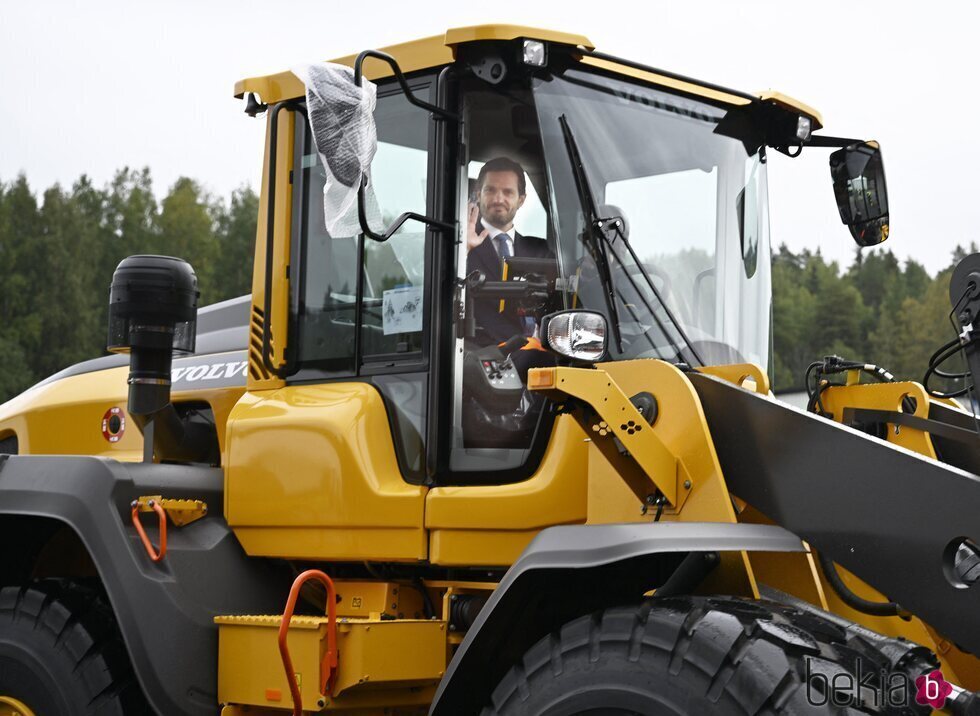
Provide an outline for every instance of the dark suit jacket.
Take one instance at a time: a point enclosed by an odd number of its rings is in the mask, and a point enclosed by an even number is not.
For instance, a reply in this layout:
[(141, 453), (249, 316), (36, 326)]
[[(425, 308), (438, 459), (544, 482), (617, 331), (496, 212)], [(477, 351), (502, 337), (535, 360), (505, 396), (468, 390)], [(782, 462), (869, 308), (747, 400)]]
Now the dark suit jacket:
[[(477, 328), (476, 341), (481, 345), (499, 344), (508, 340), (515, 335), (523, 335), (523, 324), (513, 301), (508, 302), (503, 313), (499, 312), (499, 299), (479, 298), (473, 300)], [(467, 256), (467, 275), (476, 270), (483, 271), (488, 281), (500, 281), (502, 277), (502, 261), (493, 244), (493, 240), (488, 236), (480, 245), (470, 251)], [(554, 258), (544, 239), (523, 236), (514, 231), (514, 256), (541, 258)], [(483, 231), (482, 224), (477, 223), (477, 232)]]

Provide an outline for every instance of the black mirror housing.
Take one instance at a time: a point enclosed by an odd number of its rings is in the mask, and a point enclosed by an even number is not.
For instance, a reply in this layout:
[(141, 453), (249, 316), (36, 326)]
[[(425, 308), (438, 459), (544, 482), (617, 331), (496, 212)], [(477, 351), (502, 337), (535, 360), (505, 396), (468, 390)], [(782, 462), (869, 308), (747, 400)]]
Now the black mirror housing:
[(886, 240), (889, 234), (889, 214), (886, 184), (880, 148), (877, 142), (870, 141), (850, 145), (831, 154), (830, 165), (835, 196), (842, 222), (847, 225), (856, 243), (863, 247), (875, 246)]

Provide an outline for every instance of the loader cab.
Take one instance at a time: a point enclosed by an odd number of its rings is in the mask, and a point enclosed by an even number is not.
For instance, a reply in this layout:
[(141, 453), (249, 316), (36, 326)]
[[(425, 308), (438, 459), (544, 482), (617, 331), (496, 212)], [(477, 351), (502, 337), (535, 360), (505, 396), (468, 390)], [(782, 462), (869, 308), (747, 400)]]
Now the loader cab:
[[(343, 204), (343, 229), (335, 227), (337, 181), (325, 192), (325, 180), (345, 174), (325, 153), (312, 127), (304, 84), (291, 73), (242, 82), (239, 89), (269, 96), (267, 147), (254, 278), (248, 392), (229, 424), (230, 521), (250, 553), (278, 554), (260, 528), (350, 521), (342, 505), (314, 507), (300, 498), (327, 481), (334, 496), (364, 482), (363, 514), (373, 528), (385, 518), (374, 509), (397, 510), (390, 491), (401, 495), (403, 525), (385, 524), (407, 559), (424, 557), (423, 503), (429, 486), (513, 485), (538, 472), (557, 421), (555, 405), (526, 389), (527, 369), (570, 362), (542, 342), (544, 321), (556, 312), (581, 309), (601, 316), (605, 328), (603, 360), (657, 359), (690, 366), (750, 363), (769, 370), (771, 315), (766, 151), (796, 151), (820, 124), (819, 115), (785, 96), (749, 96), (594, 53), (586, 38), (544, 33), (531, 40), (517, 28), (485, 26), (391, 48), (389, 64), (376, 53), (340, 61), (377, 86), (372, 115), (377, 141), (368, 184), (355, 174), (339, 183), (362, 191), (356, 202)], [(524, 192), (510, 229), (511, 249), (482, 247), (482, 268), (468, 239), (471, 202), (479, 202), (482, 168), (505, 158)], [(865, 162), (838, 161), (834, 181), (843, 219), (866, 222), (868, 237), (888, 216), (859, 194), (871, 185), (860, 176)], [(326, 477), (326, 467), (297, 447), (268, 445), (271, 423), (292, 425), (299, 413), (310, 416), (310, 438), (347, 477)], [(258, 496), (262, 479), (275, 481), (284, 501), (273, 517)], [(276, 454), (284, 454), (292, 472), (317, 474), (302, 491), (284, 475)], [(516, 327), (511, 337), (487, 329), (505, 318)], [(250, 437), (249, 448), (236, 460), (236, 434)], [(367, 552), (393, 553), (379, 537)], [(384, 461), (382, 481), (366, 456)], [(371, 556), (352, 546), (355, 559)], [(300, 504), (304, 518), (287, 511)]]
[[(449, 67), (413, 75), (407, 85), (415, 98), (435, 103), (441, 84), (442, 99), (459, 117), (458, 124), (437, 120), (413, 104), (397, 79), (379, 80), (375, 113), (378, 143), (371, 165), (371, 183), (384, 227), (404, 212), (445, 217), (459, 227), (457, 236), (409, 220), (385, 242), (363, 239), (355, 224), (347, 236), (333, 236), (324, 228), (324, 169), (306, 113), (295, 112), (287, 383), (367, 379), (386, 397), (403, 472), (411, 480), (508, 481), (531, 474), (551, 428), (551, 408), (525, 388), (527, 368), (554, 364), (559, 358), (539, 346), (541, 319), (555, 311), (576, 308), (599, 311), (612, 327), (607, 359), (657, 358), (690, 364), (755, 363), (767, 369), (770, 333), (768, 233), (765, 148), (749, 154), (741, 141), (714, 132), (727, 110), (712, 103), (659, 90), (634, 79), (556, 61), (558, 72), (507, 62), (496, 80), (484, 69), (502, 51), (490, 47)], [(502, 158), (521, 168), (522, 204), (510, 226), (516, 256), (506, 261), (483, 245), (472, 250), (465, 238), (472, 205), (479, 203), (481, 167)], [(474, 283), (477, 274), (492, 282), (541, 279), (547, 296), (503, 298)], [(603, 217), (621, 221), (621, 234), (597, 246), (588, 231), (583, 188)], [(569, 127), (586, 169), (584, 188), (572, 171), (563, 124)], [(491, 223), (479, 215), (477, 227), (485, 232)], [(506, 354), (494, 351), (513, 337)], [(486, 264), (500, 261), (498, 274)]]

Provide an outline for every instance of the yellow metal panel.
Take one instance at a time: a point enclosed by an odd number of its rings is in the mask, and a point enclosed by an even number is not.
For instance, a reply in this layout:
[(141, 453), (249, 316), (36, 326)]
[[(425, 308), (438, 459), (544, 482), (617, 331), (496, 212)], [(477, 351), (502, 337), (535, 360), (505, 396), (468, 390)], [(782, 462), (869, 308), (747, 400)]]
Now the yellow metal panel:
[(432, 563), (446, 566), (467, 565), (498, 566), (512, 564), (540, 529), (553, 525), (585, 523), (586, 516), (587, 446), (585, 433), (572, 416), (563, 415), (557, 417), (546, 451), (536, 472), (526, 481), (501, 485), (444, 486), (431, 489), (426, 498), (426, 526), (430, 531), (429, 559)]
[(118, 442), (110, 443), (104, 439), (101, 430), (101, 421), (106, 411), (113, 407), (126, 408), (128, 389), (127, 382), (128, 366), (72, 376), (28, 390), (0, 406), (0, 433), (16, 432), (20, 454), (74, 454), (107, 456), (122, 460), (142, 460), (142, 436), (128, 415), (125, 416), (127, 425), (125, 432)]
[[(903, 398), (907, 396), (913, 398), (916, 404), (915, 416), (924, 419), (929, 417), (929, 396), (920, 384), (913, 382), (895, 382), (859, 385), (833, 386), (824, 391), (821, 398), (824, 408), (833, 415), (834, 420), (842, 422), (844, 408), (862, 408), (881, 411), (902, 412)], [(936, 460), (936, 453), (928, 433), (906, 426), (898, 426), (888, 423), (887, 441)]]
[[(261, 527), (240, 525), (233, 527), (236, 537), (246, 552), (252, 556), (278, 557), (292, 559), (361, 561), (366, 560), (414, 562), (425, 557), (427, 549), (426, 536), (421, 527), (392, 527), (387, 525), (373, 524), (366, 527), (323, 527), (302, 524), (291, 526), (275, 526)], [(416, 516), (414, 505), (408, 516)]]
[(515, 561), (538, 533), (540, 529), (522, 530), (437, 529), (431, 529), (429, 539), (430, 562), (442, 566), (509, 566)]
[[(793, 595), (827, 611), (828, 606), (820, 575), (808, 545), (804, 543), (807, 550), (804, 554), (799, 552), (763, 553), (755, 552), (750, 554), (749, 558), (758, 582), (783, 592)], [(741, 508), (738, 516), (739, 522), (754, 524), (776, 524), (752, 506), (739, 501)]]
[[(142, 435), (130, 416), (125, 412), (128, 398), (128, 366), (113, 368), (67, 377), (28, 390), (0, 406), (0, 435), (17, 433), (20, 454), (67, 454), (103, 456), (122, 461), (140, 461), (142, 457)], [(206, 401), (213, 409), (220, 448), (224, 449), (225, 427), (230, 410), (244, 391), (243, 387), (188, 391), (175, 391), (172, 397), (175, 402), (194, 400)], [(123, 408), (127, 428), (118, 442), (110, 443), (102, 435), (101, 423), (106, 411), (113, 407)]]
[[(583, 64), (614, 72), (624, 76), (642, 80), (670, 90), (679, 91), (732, 106), (744, 106), (750, 103), (749, 99), (719, 90), (715, 90), (690, 81), (680, 80), (657, 73), (638, 69), (607, 60), (587, 56), (580, 59)], [(403, 72), (407, 73), (447, 65), (454, 61), (452, 49), (444, 44), (445, 37), (437, 36), (380, 49), (396, 58)], [(287, 71), (264, 76), (243, 79), (235, 83), (234, 96), (241, 97), (248, 92), (254, 92), (265, 102), (270, 104), (284, 100), (303, 96), (306, 91), (302, 81), (291, 72)], [(368, 79), (378, 80), (390, 77), (392, 73), (389, 64), (370, 59), (364, 66), (364, 74)], [(554, 33), (563, 38), (583, 40), (574, 44), (593, 49), (585, 37)], [(331, 60), (338, 64), (353, 66), (357, 54)], [(524, 33), (516, 36), (536, 39), (548, 39), (528, 33)], [(508, 37), (492, 39), (515, 39)], [(815, 120), (815, 127), (820, 123)]]
[[(510, 40), (520, 38), (527, 38), (584, 47), (593, 49), (591, 42), (583, 36), (516, 25), (495, 25), (491, 24), (451, 29), (444, 34), (378, 48), (396, 59), (403, 72), (407, 73), (446, 65), (454, 61), (454, 50), (457, 45), (479, 40)], [(248, 78), (235, 82), (234, 95), (240, 98), (247, 92), (255, 92), (266, 103), (273, 103), (305, 95), (303, 83), (291, 72), (287, 71), (270, 75)], [(364, 75), (372, 81), (392, 76), (390, 65), (376, 60), (368, 60), (364, 65)], [(330, 60), (330, 62), (353, 67), (357, 53)]]
[[(676, 459), (616, 382), (601, 368), (574, 368), (558, 367), (533, 369), (538, 372), (554, 373), (553, 390), (537, 389), (560, 401), (566, 396), (579, 399), (592, 406), (599, 417), (590, 421), (591, 438), (603, 452), (619, 453), (619, 448), (612, 440), (614, 435), (633, 459), (628, 462), (620, 460), (611, 453), (608, 458), (615, 464), (620, 475), (641, 500), (658, 489), (671, 505), (679, 505), (678, 468)], [(635, 461), (640, 471), (633, 470), (630, 464)], [(691, 480), (690, 476), (684, 474), (683, 481)]]
[(426, 558), (423, 511), (426, 488), (406, 483), (399, 471), (384, 403), (376, 388), (364, 382), (295, 385), (262, 394), (246, 394), (233, 411), (228, 426), (229, 453), (226, 465), (225, 516), (249, 555), (340, 560), (414, 560)]
[[(398, 62), (403, 72), (407, 73), (449, 64), (453, 61), (452, 49), (446, 46), (443, 36), (439, 35), (376, 49), (393, 56)], [(286, 71), (270, 75), (239, 80), (235, 85), (235, 97), (241, 97), (247, 92), (255, 92), (263, 101), (269, 104), (305, 95), (305, 88), (302, 81), (290, 71)], [(364, 76), (372, 81), (392, 76), (391, 67), (386, 63), (376, 60), (367, 60), (364, 65)], [(328, 61), (352, 67), (358, 54), (353, 54)]]
[(582, 47), (590, 51), (595, 47), (586, 36), (518, 25), (496, 24), (481, 25), (449, 29), (445, 35), (444, 42), (448, 47), (475, 41), (496, 40), (511, 40), (521, 38), (525, 38), (560, 44)]
[[(290, 692), (278, 649), (276, 638), (281, 617), (243, 617), (233, 618), (217, 617), (219, 641), (218, 660), (218, 699), (220, 703), (235, 703), (282, 707), (291, 706)], [(321, 710), (315, 707), (322, 696), (319, 690), (319, 676), (322, 657), (320, 626), (310, 617), (294, 617), (290, 624), (287, 640), (305, 709)]]
[[(589, 455), (589, 522), (635, 521), (642, 505), (634, 487), (628, 491), (612, 486), (616, 477), (621, 480), (630, 463), (641, 465), (639, 457), (650, 446), (638, 444), (642, 441), (657, 443), (672, 456), (676, 466), (674, 473), (680, 476), (676, 489), (686, 496), (678, 509), (666, 509), (663, 517), (664, 521), (736, 522), (735, 514), (699, 398), (689, 380), (674, 366), (659, 360), (633, 360), (601, 364), (591, 371), (597, 376), (580, 383), (588, 396), (583, 398), (598, 414), (626, 412), (618, 395), (629, 396), (645, 391), (655, 396), (658, 407), (658, 417), (652, 428), (630, 434), (622, 429), (622, 423), (610, 417), (607, 422), (632, 457), (623, 456), (616, 449), (601, 449), (601, 440), (608, 441), (608, 436), (592, 435), (598, 449)], [(722, 564), (709, 579), (710, 587), (720, 592), (758, 596), (758, 591), (746, 553), (722, 554)], [(573, 368), (556, 371), (553, 393), (563, 392), (570, 376), (580, 374), (567, 372)], [(650, 465), (664, 464), (650, 459)]]
[(159, 504), (176, 527), (184, 526), (205, 517), (208, 511), (207, 504), (202, 500), (165, 498), (160, 495), (151, 495), (147, 496), (139, 496), (136, 500), (140, 513), (148, 513), (155, 512), (150, 502)]
[(497, 485), (443, 486), (430, 489), (426, 499), (426, 526), (430, 529), (525, 530), (561, 524), (585, 522), (585, 496), (587, 443), (585, 433), (572, 416), (562, 415), (557, 418), (549, 442), (538, 469), (529, 479), (517, 483)]
[(634, 522), (650, 522), (654, 513), (650, 511), (643, 515), (644, 501), (640, 500), (621, 477), (623, 469), (636, 469), (628, 465), (629, 458), (624, 457), (615, 464), (599, 448), (593, 441), (589, 443), (588, 474), (588, 524), (604, 524)]
[(689, 81), (680, 80), (660, 74), (627, 66), (608, 60), (591, 57), (582, 57), (583, 64), (614, 72), (618, 74), (652, 83), (668, 89), (682, 92), (702, 97), (709, 100), (733, 106), (742, 106), (750, 104), (749, 99), (722, 91), (708, 88)]
[[(677, 459), (683, 475), (692, 476), (692, 486), (686, 489), (682, 483), (679, 489), (689, 494), (679, 510), (665, 509), (663, 521), (710, 522), (736, 522), (735, 513), (700, 400), (692, 384), (676, 366), (657, 360), (635, 360), (609, 363), (600, 365), (626, 395), (634, 395), (644, 390), (654, 394), (658, 405), (658, 418), (653, 427), (658, 437)], [(704, 593), (727, 593), (758, 597), (758, 589), (747, 552), (727, 552), (721, 554), (721, 563), (701, 586)]]
[(290, 253), (292, 205), (292, 184), (289, 180), (293, 159), (294, 137), (294, 113), (284, 110), (279, 113), (276, 159), (276, 192), (274, 208), (274, 249), (272, 258), (272, 287), (271, 316), (265, 316), (265, 282), (267, 261), (266, 252), (268, 228), (270, 145), (272, 133), (271, 115), (267, 124), (253, 269), (252, 292), (252, 306), (250, 316), (248, 358), (249, 362), (247, 384), (250, 391), (279, 388), (285, 384), (283, 380), (270, 374), (264, 365), (262, 357), (262, 326), (265, 321), (271, 321), (272, 366), (280, 366), (284, 360), (287, 332), (289, 289), (287, 276)]
[(964, 652), (936, 632), (929, 625), (925, 625), (926, 630), (935, 644), (930, 646), (941, 659), (943, 675), (950, 681), (966, 689), (973, 691), (980, 690), (980, 659), (975, 655)]
[(337, 613), (339, 617), (370, 618), (374, 615), (386, 614), (398, 618), (422, 619), (424, 610), (421, 592), (414, 586), (395, 582), (346, 580), (334, 580), (337, 596)]
[(714, 376), (763, 395), (768, 395), (770, 388), (768, 375), (757, 365), (749, 363), (743, 364), (731, 364), (712, 366), (705, 366), (696, 368), (697, 371)]
[[(436, 683), (444, 675), (447, 659), (446, 622), (427, 620), (338, 620), (338, 651), (340, 655), (333, 699), (319, 692), (320, 665), (324, 651), (327, 619), (323, 617), (292, 617), (287, 640), (300, 686), (305, 710), (342, 712), (348, 709), (424, 705), (431, 701)], [(222, 616), (214, 618), (219, 628), (218, 698), (221, 703), (283, 708), (292, 707), (290, 693), (278, 650), (277, 639), (281, 615), (263, 616)]]
[(418, 686), (437, 681), (445, 672), (447, 658), (445, 622), (424, 620), (395, 620), (384, 622), (339, 624), (338, 650), (342, 656), (335, 687), (338, 696), (342, 697), (348, 690), (357, 691), (369, 690), (373, 687)]
[(788, 109), (805, 115), (811, 118), (811, 129), (814, 131), (823, 127), (823, 122), (821, 114), (815, 109), (794, 98), (776, 91), (768, 90), (757, 94), (764, 101), (769, 101)]

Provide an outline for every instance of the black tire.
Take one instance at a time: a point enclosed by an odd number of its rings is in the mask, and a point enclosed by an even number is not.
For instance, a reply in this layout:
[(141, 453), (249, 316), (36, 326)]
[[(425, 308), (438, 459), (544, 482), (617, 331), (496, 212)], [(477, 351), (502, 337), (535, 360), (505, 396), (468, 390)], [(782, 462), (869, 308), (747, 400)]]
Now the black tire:
[(835, 674), (852, 672), (845, 666), (863, 658), (864, 673), (887, 668), (887, 660), (879, 653), (868, 653), (848, 632), (825, 619), (778, 604), (725, 597), (712, 598), (684, 597), (649, 601), (643, 605), (615, 608), (573, 620), (529, 649), (519, 665), (512, 667), (496, 687), (482, 716), (709, 716), (789, 714), (913, 714), (930, 712), (911, 701), (910, 709), (886, 710), (834, 706), (818, 677), (808, 685), (806, 673), (827, 675), (829, 684)]
[(7, 587), (0, 590), (0, 695), (17, 699), (39, 716), (139, 716), (151, 713), (135, 678), (110, 609), (96, 591), (64, 581), (48, 580), (21, 587)]

